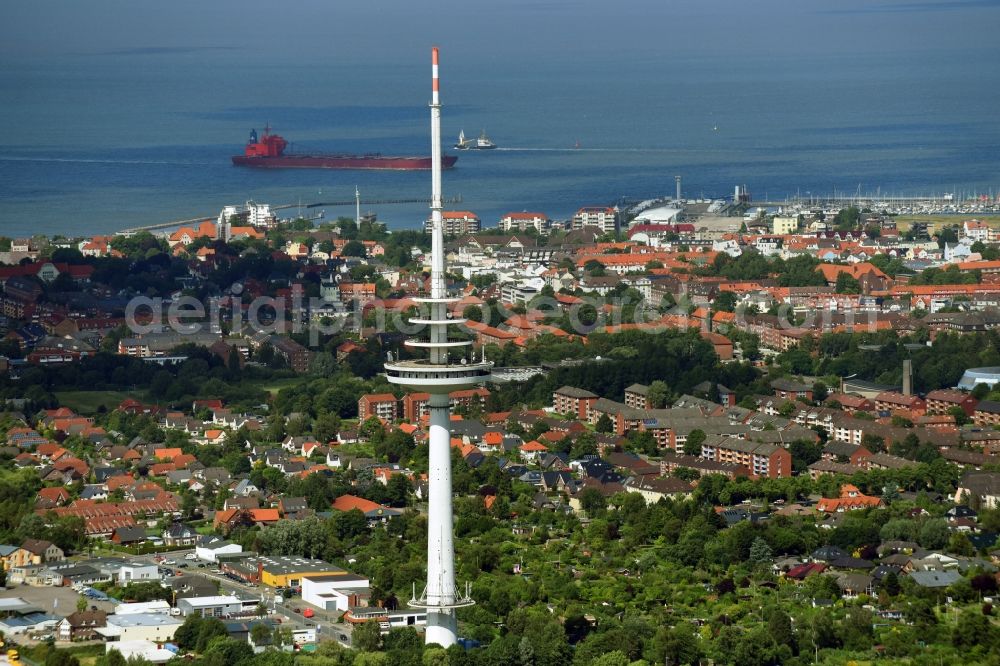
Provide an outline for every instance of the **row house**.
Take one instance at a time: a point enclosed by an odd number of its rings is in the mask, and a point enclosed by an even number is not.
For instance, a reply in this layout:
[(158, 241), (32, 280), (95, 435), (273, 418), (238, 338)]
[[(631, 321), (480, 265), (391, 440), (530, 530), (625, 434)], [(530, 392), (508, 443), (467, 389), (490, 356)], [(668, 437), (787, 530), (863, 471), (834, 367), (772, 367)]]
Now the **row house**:
[[(581, 420), (589, 420), (591, 409), (599, 396), (588, 391), (570, 386), (564, 386), (553, 393), (553, 408), (556, 413), (563, 414), (571, 414)], [(626, 401), (629, 395), (626, 391)]]
[(745, 467), (750, 470), (751, 478), (780, 478), (792, 476), (791, 455), (788, 450), (772, 444), (752, 442), (731, 437), (708, 437), (702, 447), (702, 457), (722, 463), (731, 463)]
[(871, 456), (872, 452), (865, 447), (838, 440), (831, 440), (823, 448), (821, 454), (821, 460), (844, 464), (848, 463), (855, 466), (863, 466), (865, 460)]
[(973, 415), (973, 420), (976, 425), (983, 426), (995, 426), (1000, 425), (1000, 402), (989, 400), (982, 400), (977, 405)]
[(808, 466), (809, 475), (812, 480), (818, 480), (822, 475), (833, 474), (851, 476), (856, 473), (863, 472), (865, 468), (848, 463), (841, 463), (825, 459), (821, 459), (813, 463)]
[[(403, 396), (401, 401), (402, 405), (403, 420), (408, 423), (416, 423), (424, 416), (428, 414), (429, 393), (409, 393)], [(490, 394), (490, 390), (483, 388), (458, 390), (449, 393), (450, 409), (462, 408), (468, 410), (477, 406), (481, 407)]]
[(863, 462), (866, 469), (871, 470), (895, 470), (918, 466), (917, 462), (889, 454), (879, 453), (874, 453), (865, 458)]
[(800, 400), (811, 401), (813, 398), (813, 392), (812, 387), (786, 378), (780, 378), (771, 382), (770, 386), (775, 391), (775, 397), (788, 400)]
[(954, 389), (940, 389), (929, 392), (926, 396), (927, 414), (946, 414), (953, 408), (957, 407), (970, 417), (974, 415), (978, 401), (973, 396)]
[(518, 335), (514, 332), (502, 330), (498, 328), (489, 326), (469, 326), (475, 332), (478, 346), (493, 345), (503, 347), (518, 340)]
[(728, 462), (718, 462), (700, 457), (677, 453), (665, 452), (659, 462), (661, 475), (670, 475), (679, 468), (692, 469), (701, 475), (714, 474), (720, 474), (732, 480), (750, 476), (750, 470), (744, 466)]
[(670, 451), (681, 452), (691, 432), (700, 430), (708, 435), (745, 439), (751, 430), (749, 425), (732, 420), (725, 416), (705, 416), (700, 407), (680, 409), (676, 407), (668, 410), (649, 410), (638, 413), (648, 415), (641, 419), (638, 429), (644, 432), (650, 432), (659, 447)]
[(824, 402), (828, 405), (835, 403), (839, 405), (843, 411), (852, 414), (860, 411), (867, 412), (875, 411), (875, 402), (871, 399), (856, 395), (843, 393), (831, 393)]
[(913, 395), (908, 395), (894, 391), (885, 391), (876, 395), (874, 402), (876, 411), (886, 413), (891, 413), (897, 411), (906, 411), (915, 416), (919, 416), (924, 415), (928, 411), (926, 402), (920, 397)]

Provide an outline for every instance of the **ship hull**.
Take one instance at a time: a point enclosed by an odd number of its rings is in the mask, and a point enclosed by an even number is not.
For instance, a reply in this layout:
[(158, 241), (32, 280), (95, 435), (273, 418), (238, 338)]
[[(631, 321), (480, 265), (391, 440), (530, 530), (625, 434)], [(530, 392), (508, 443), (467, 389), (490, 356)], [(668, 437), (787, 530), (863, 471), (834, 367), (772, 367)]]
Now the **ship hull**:
[[(370, 156), (340, 155), (283, 155), (275, 157), (262, 157), (232, 156), (233, 165), (260, 168), (340, 169), (345, 170), (431, 170), (431, 157), (396, 157), (376, 155)], [(457, 160), (457, 156), (442, 156), (442, 168), (452, 168)]]

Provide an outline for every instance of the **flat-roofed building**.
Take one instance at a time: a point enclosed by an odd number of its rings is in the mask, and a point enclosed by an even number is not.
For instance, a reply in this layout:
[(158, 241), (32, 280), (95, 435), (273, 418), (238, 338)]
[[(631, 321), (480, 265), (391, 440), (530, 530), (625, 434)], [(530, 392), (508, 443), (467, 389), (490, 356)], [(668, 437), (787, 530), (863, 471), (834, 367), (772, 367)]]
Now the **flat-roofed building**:
[(588, 226), (594, 226), (600, 228), (603, 233), (612, 233), (617, 231), (617, 213), (614, 208), (608, 207), (581, 207), (574, 215), (572, 219), (572, 229), (578, 230)]
[(196, 615), (207, 617), (228, 617), (241, 613), (243, 605), (239, 598), (229, 595), (216, 595), (210, 596), (184, 598), (177, 601), (177, 607), (183, 616)]
[(501, 230), (506, 232), (515, 231), (525, 231), (530, 228), (534, 229), (540, 234), (546, 234), (550, 229), (551, 223), (547, 215), (537, 212), (512, 212), (506, 214), (499, 219), (499, 226)]
[(319, 608), (328, 611), (345, 611), (352, 607), (361, 605), (360, 600), (368, 598), (370, 586), (369, 579), (342, 570), (340, 574), (310, 574), (302, 577), (302, 600)]
[[(477, 233), (481, 230), (481, 225), (480, 218), (474, 213), (470, 211), (442, 211), (443, 231), (445, 235), (461, 235)], [(432, 219), (425, 220), (425, 231), (429, 233), (432, 231)]]
[(106, 627), (94, 629), (109, 641), (151, 641), (155, 643), (162, 643), (172, 640), (176, 631), (182, 625), (182, 620), (178, 617), (160, 613), (134, 613), (123, 615), (117, 614), (107, 616)]
[(272, 587), (298, 587), (304, 575), (344, 575), (346, 571), (322, 560), (293, 556), (259, 556), (219, 563), (222, 572), (231, 574), (249, 583), (260, 584)]

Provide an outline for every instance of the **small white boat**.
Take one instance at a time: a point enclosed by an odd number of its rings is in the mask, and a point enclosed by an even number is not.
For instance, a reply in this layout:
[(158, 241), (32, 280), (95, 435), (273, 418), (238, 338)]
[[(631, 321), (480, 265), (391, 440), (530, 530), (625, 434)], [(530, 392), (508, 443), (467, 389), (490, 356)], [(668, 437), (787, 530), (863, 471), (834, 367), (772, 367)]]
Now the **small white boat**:
[(458, 141), (453, 147), (458, 150), (487, 150), (497, 148), (496, 144), (486, 135), (485, 131), (482, 131), (478, 139), (474, 141), (465, 137), (464, 130), (460, 132)]

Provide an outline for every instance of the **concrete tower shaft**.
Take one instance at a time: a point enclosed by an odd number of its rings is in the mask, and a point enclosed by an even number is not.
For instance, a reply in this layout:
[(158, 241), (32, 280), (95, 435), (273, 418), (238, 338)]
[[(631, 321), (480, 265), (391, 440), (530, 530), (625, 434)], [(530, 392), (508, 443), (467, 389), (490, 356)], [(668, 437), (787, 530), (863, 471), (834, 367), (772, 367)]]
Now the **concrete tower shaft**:
[[(443, 244), (442, 195), (441, 111), (439, 73), (439, 53), (436, 47), (432, 49), (432, 97), (431, 102), (432, 178), (431, 218), (432, 222), (431, 285), (429, 297), (414, 299), (425, 307), (428, 316), (409, 320), (413, 323), (427, 326), (429, 339), (407, 339), (407, 348), (428, 349), (429, 358), (418, 360), (394, 360), (391, 355), (385, 366), (388, 381), (414, 391), (428, 393), (429, 429), (427, 582), (423, 593), (410, 600), (409, 605), (427, 610), (426, 643), (449, 647), (457, 642), (456, 609), (474, 604), (466, 591), (463, 595), (456, 587), (455, 580), (450, 432), (450, 392), (479, 386), (489, 380), (491, 364), (481, 358), (467, 357), (465, 350), (473, 343), (466, 341), (448, 341), (449, 326), (464, 323), (465, 319), (448, 317), (448, 305), (460, 300), (448, 296)], [(459, 352), (453, 358), (449, 352)]]

